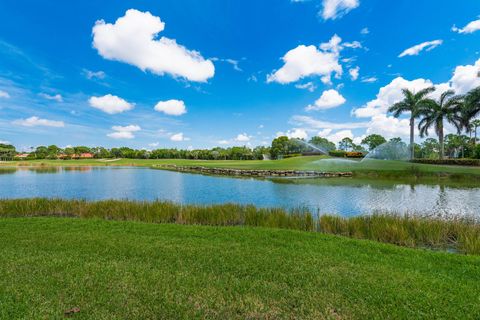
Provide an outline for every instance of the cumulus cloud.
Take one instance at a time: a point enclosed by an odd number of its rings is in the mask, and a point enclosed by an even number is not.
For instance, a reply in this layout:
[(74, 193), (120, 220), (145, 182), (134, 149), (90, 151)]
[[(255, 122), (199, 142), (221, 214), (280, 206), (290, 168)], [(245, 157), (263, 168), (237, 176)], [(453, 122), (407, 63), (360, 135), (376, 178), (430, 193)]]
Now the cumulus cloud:
[(479, 30), (480, 30), (480, 19), (469, 22), (465, 27), (461, 28), (459, 28), (454, 25), (452, 28), (452, 31), (462, 34), (468, 34), (473, 33)]
[(331, 19), (333, 20), (340, 17), (344, 15), (353, 9), (357, 8), (360, 4), (360, 0), (323, 0), (322, 6), (323, 6), (322, 10), (320, 13), (323, 19), (327, 20)]
[(334, 108), (339, 106), (345, 103), (346, 99), (337, 91), (333, 89), (331, 89), (323, 92), (320, 98), (316, 100), (314, 105), (310, 105), (306, 107), (306, 111), (320, 110), (324, 110)]
[(168, 115), (179, 116), (184, 114), (187, 113), (186, 107), (184, 101), (172, 99), (172, 100), (162, 101), (158, 102), (153, 109), (159, 112), (162, 112)]
[(320, 48), (312, 45), (308, 46), (300, 45), (286, 53), (282, 59), (285, 64), (280, 69), (267, 76), (267, 82), (277, 82), (283, 84), (295, 82), (303, 78), (311, 76), (320, 76), (323, 83), (330, 83), (331, 75), (341, 76), (343, 71), (342, 67), (339, 63), (339, 55), (341, 38), (335, 34), (330, 41), (321, 45)]
[(431, 81), (423, 79), (418, 79), (411, 81), (406, 80), (401, 77), (397, 77), (390, 83), (380, 89), (376, 98), (360, 108), (354, 110), (353, 113), (355, 116), (360, 118), (369, 117), (387, 112), (388, 108), (395, 103), (401, 101), (403, 97), (402, 90), (405, 88), (417, 92), (425, 88), (430, 87), (434, 84)]
[(0, 98), (6, 98), (6, 99), (10, 98), (10, 96), (8, 92), (1, 90), (0, 91)]
[(59, 94), (54, 95), (50, 95), (45, 93), (41, 93), (38, 95), (45, 99), (50, 100), (52, 100), (58, 102), (63, 102), (63, 97)]
[(296, 115), (292, 117), (291, 122), (299, 127), (308, 128), (314, 131), (326, 129), (334, 130), (353, 129), (357, 129), (366, 128), (369, 126), (369, 122), (351, 122), (337, 123), (326, 121), (316, 119), (309, 116)]
[(278, 137), (282, 136), (286, 136), (290, 138), (301, 139), (305, 139), (305, 141), (308, 137), (308, 134), (306, 130), (302, 128), (294, 128), (294, 129), (286, 131), (287, 132), (277, 132), (276, 136)]
[(6, 144), (7, 145), (11, 144), (11, 142), (6, 140), (0, 140), (0, 144)]
[(407, 56), (412, 56), (419, 55), (423, 50), (430, 51), (441, 45), (443, 42), (443, 40), (435, 40), (431, 41), (427, 41), (409, 48), (403, 51), (398, 57), (401, 58)]
[(173, 141), (177, 142), (184, 141), (188, 141), (191, 139), (186, 137), (185, 137), (183, 133), (175, 133), (177, 134), (173, 134), (170, 136), (170, 140)]
[(91, 107), (98, 109), (106, 113), (111, 114), (115, 114), (130, 110), (134, 108), (134, 104), (128, 102), (120, 97), (109, 94), (101, 97), (96, 97), (94, 96), (89, 99), (89, 103)]
[(63, 121), (59, 121), (44, 119), (40, 118), (36, 116), (32, 116), (32, 117), (25, 119), (20, 119), (13, 121), (13, 124), (28, 127), (44, 126), (47, 127), (64, 127), (65, 125)]
[(360, 67), (357, 66), (357, 67), (349, 69), (349, 74), (352, 81), (356, 81), (358, 79), (359, 75)]
[(480, 58), (472, 65), (457, 66), (454, 72), (453, 76), (450, 81), (452, 89), (454, 89), (457, 94), (462, 94), (467, 92), (474, 88), (480, 86)]
[(234, 140), (238, 142), (246, 142), (250, 141), (251, 137), (249, 136), (245, 133), (241, 133), (236, 136)]
[(107, 23), (103, 20), (98, 20), (93, 28), (93, 46), (103, 58), (127, 63), (135, 66), (144, 71), (149, 71), (157, 75), (169, 74), (175, 77), (184, 78), (191, 81), (204, 82), (214, 76), (214, 64), (209, 60), (205, 60), (199, 52), (190, 50), (181, 45), (177, 44), (176, 40), (163, 37), (157, 40), (158, 34), (165, 29), (165, 23), (158, 17), (154, 16), (149, 12), (143, 12), (133, 9), (128, 9), (123, 17), (118, 18), (114, 24)]
[(113, 126), (111, 129), (115, 131), (106, 135), (109, 137), (115, 139), (131, 139), (135, 138), (134, 132), (140, 131), (141, 127), (137, 125), (129, 125), (127, 126)]

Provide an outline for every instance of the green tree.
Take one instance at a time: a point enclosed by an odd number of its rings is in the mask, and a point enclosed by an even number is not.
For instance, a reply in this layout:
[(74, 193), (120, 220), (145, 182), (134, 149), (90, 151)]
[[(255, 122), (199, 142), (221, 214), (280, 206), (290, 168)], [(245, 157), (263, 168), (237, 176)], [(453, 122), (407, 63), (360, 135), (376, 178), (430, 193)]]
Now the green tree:
[(474, 133), (474, 137), (473, 142), (474, 140), (474, 145), (476, 145), (477, 139), (477, 131), (480, 126), (480, 119), (476, 119), (472, 121), (471, 121), (470, 125), (471, 125), (472, 130)]
[(8, 144), (4, 144), (0, 143), (0, 161), (4, 161), (13, 160), (16, 154), (16, 148), (12, 145)]
[(289, 153), (289, 138), (285, 136), (275, 138), (272, 142), (271, 147), (271, 156), (276, 159), (280, 157)]
[(329, 151), (337, 149), (334, 143), (325, 138), (317, 136), (315, 136), (310, 139), (309, 143), (328, 153)]
[(371, 151), (377, 147), (387, 142), (385, 138), (383, 136), (376, 134), (371, 134), (364, 138), (361, 142), (362, 145), (366, 145), (368, 146), (368, 150)]
[(443, 159), (445, 154), (444, 145), (444, 122), (445, 120), (455, 126), (459, 133), (462, 128), (462, 121), (459, 113), (462, 107), (463, 103), (461, 96), (455, 96), (455, 93), (452, 89), (447, 91), (443, 92), (438, 100), (428, 99), (423, 103), (419, 113), (423, 116), (418, 126), (421, 137), (428, 135), (428, 130), (433, 127), (439, 138), (440, 150), (440, 159)]
[(405, 113), (410, 113), (410, 138), (411, 158), (414, 158), (414, 146), (415, 124), (415, 119), (419, 117), (419, 111), (422, 107), (427, 99), (428, 94), (436, 90), (433, 86), (425, 89), (421, 90), (417, 93), (412, 92), (408, 89), (403, 89), (402, 91), (404, 98), (402, 101), (396, 103), (389, 108), (389, 112), (393, 113), (394, 117), (398, 118)]
[(352, 138), (346, 137), (339, 142), (339, 149), (345, 151), (349, 151), (353, 149), (354, 145)]

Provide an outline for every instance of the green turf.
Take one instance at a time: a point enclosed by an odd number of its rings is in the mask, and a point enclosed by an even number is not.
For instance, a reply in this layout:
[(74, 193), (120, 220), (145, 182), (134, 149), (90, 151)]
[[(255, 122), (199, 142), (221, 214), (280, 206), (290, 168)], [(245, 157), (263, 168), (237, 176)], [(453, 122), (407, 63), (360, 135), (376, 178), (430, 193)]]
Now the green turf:
[(245, 161), (229, 161), (166, 159), (149, 159), (145, 160), (133, 159), (122, 159), (115, 161), (107, 161), (94, 159), (90, 160), (40, 160), (17, 162), (4, 162), (0, 165), (7, 166), (25, 165), (38, 166), (42, 165), (49, 166), (79, 166), (83, 165), (92, 166), (150, 166), (154, 165), (158, 166), (165, 165), (194, 166), (199, 166), (225, 168), (252, 169), (276, 170), (311, 170), (331, 172), (346, 171), (352, 171), (359, 174), (365, 173), (366, 174), (377, 173), (381, 175), (386, 175), (390, 174), (397, 175), (407, 174), (411, 175), (420, 174), (459, 174), (480, 175), (480, 167), (453, 166), (422, 164), (416, 164), (400, 161), (369, 160), (361, 162), (357, 162), (333, 161), (327, 157), (321, 156), (313, 156), (311, 157), (297, 157), (280, 160), (260, 161), (261, 160)]
[(51, 218), (0, 218), (0, 319), (61, 319), (65, 310), (77, 307), (80, 311), (71, 317), (77, 319), (477, 319), (480, 315), (480, 257), (407, 249), (384, 244), (305, 232), (243, 227), (209, 227), (149, 224), (130, 222)]

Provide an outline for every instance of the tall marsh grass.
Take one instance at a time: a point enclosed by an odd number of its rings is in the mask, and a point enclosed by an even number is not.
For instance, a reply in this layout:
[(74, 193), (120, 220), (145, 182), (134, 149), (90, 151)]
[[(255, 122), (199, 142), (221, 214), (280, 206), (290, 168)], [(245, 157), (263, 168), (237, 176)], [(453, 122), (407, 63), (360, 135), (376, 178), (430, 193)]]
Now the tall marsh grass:
[(452, 250), (462, 253), (480, 255), (480, 224), (478, 220), (463, 218), (444, 219), (409, 215), (404, 216), (385, 214), (366, 215), (348, 218), (328, 215), (317, 216), (305, 209), (288, 210), (277, 208), (260, 208), (249, 205), (226, 204), (205, 206), (191, 205), (183, 205), (162, 201), (133, 201), (113, 200), (95, 201), (34, 198), (30, 199), (18, 199), (0, 200), (0, 217), (56, 216), (61, 217), (95, 218), (113, 220), (126, 220), (153, 223), (168, 223), (219, 226), (247, 226), (279, 228), (325, 233), (360, 239), (366, 239), (409, 247), (417, 247)]

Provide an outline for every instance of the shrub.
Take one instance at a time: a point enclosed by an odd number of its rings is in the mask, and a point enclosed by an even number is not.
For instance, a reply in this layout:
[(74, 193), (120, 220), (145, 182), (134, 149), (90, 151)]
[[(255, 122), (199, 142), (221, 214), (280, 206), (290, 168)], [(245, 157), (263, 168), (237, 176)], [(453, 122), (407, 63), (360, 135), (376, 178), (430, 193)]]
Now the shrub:
[(351, 158), (363, 158), (364, 156), (365, 155), (361, 152), (346, 152), (345, 155), (346, 157)]
[(427, 164), (446, 165), (451, 165), (472, 166), (480, 166), (480, 160), (478, 159), (413, 159), (415, 160), (411, 160), (411, 162), (423, 164)]
[(480, 144), (477, 144), (473, 150), (473, 158), (478, 159), (480, 159)]
[(333, 157), (344, 157), (346, 156), (346, 152), (341, 150), (331, 150), (330, 152), (329, 150), (329, 155)]

